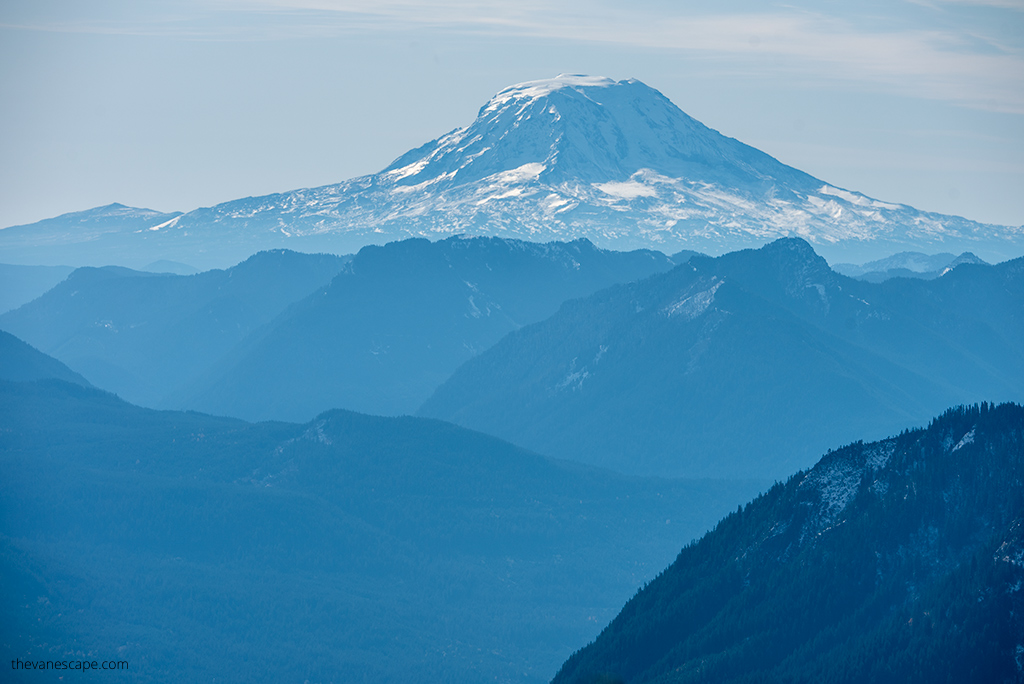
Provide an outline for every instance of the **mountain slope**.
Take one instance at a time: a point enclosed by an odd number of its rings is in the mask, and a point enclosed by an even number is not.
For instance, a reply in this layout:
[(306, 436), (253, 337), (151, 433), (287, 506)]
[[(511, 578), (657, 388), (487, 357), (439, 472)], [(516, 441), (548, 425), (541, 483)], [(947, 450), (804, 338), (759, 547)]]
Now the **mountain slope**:
[[(332, 185), (235, 200), (196, 210), (139, 231), (122, 233), (118, 249), (209, 267), (233, 263), (255, 250), (285, 247), (307, 251), (351, 252), (367, 244), (412, 237), (442, 238), (457, 234), (506, 237), (537, 241), (588, 239), (600, 247), (619, 249), (652, 248), (671, 253), (683, 248), (716, 253), (757, 245), (779, 237), (800, 236), (846, 261), (878, 258), (899, 250), (934, 248), (975, 252), (993, 260), (1018, 257), (1024, 248), (1024, 227), (992, 226), (878, 200), (828, 184), (695, 121), (655, 89), (637, 81), (563, 74), (555, 78), (512, 85), (493, 96), (470, 123), (399, 157), (383, 171)], [(0, 249), (7, 249), (6, 231), (0, 231)]]
[(145, 273), (117, 267), (79, 269), (45, 295), (16, 310), (0, 316), (0, 328), (12, 332), (48, 354), (53, 355), (97, 385), (138, 403), (157, 404), (170, 392), (200, 375), (250, 332), (271, 320), (288, 306), (329, 281), (342, 268), (345, 259), (331, 255), (307, 255), (282, 250), (257, 254), (235, 267), (188, 276)]
[(811, 471), (799, 473), (723, 520), (711, 534), (683, 549), (674, 563), (633, 598), (595, 641), (566, 661), (553, 683), (630, 682), (737, 684), (768, 681), (1019, 682), (1023, 674), (1024, 626), (1024, 468), (1024, 411), (1019, 405), (985, 406), (948, 411), (926, 428), (871, 444), (857, 443), (826, 455)]
[(672, 267), (672, 262), (660, 253), (645, 251), (622, 253), (599, 250), (587, 241), (540, 244), (494, 238), (450, 239), (442, 241), (410, 240), (362, 249), (333, 281), (286, 311), (270, 325), (255, 332), (224, 358), (215, 370), (176, 396), (176, 406), (252, 419), (306, 420), (327, 408), (344, 408), (379, 414), (412, 413), (463, 362), (491, 346), (508, 332), (552, 315), (564, 300), (587, 295), (612, 284), (634, 280)]
[(667, 273), (565, 304), (552, 318), (517, 331), (462, 367), (423, 405), (419, 414), (445, 419), (509, 439), (532, 449), (628, 472), (644, 474), (785, 477), (834, 443), (862, 437), (877, 438), (918, 422), (959, 401), (1021, 399), (1024, 388), (1024, 259), (996, 266), (963, 265), (935, 281), (896, 280), (876, 285), (836, 275), (805, 241), (790, 239), (712, 259), (698, 256)]
[(0, 330), (0, 379), (8, 381), (27, 381), (45, 379), (55, 379), (84, 386), (91, 386), (87, 380), (56, 359), (41, 352), (11, 334)]
[(725, 255), (715, 262), (716, 273), (782, 306), (806, 322), (932, 380), (958, 395), (957, 401), (981, 401), (986, 397), (1002, 400), (1018, 400), (1024, 387), (1024, 258), (992, 266), (965, 262), (933, 282), (895, 280), (876, 285), (852, 281), (837, 274), (802, 240), (781, 240), (758, 251), (746, 250)]
[(928, 255), (916, 252), (903, 252), (884, 259), (859, 265), (851, 264), (834, 264), (832, 268), (838, 273), (870, 282), (879, 282), (896, 277), (905, 277), (929, 279), (937, 278), (963, 263), (987, 263), (968, 251), (958, 256), (947, 253)]
[(588, 640), (640, 584), (671, 559), (679, 545), (705, 531), (715, 519), (758, 490), (753, 483), (679, 482), (633, 479), (547, 459), (492, 438), (436, 421), (410, 418), (380, 418), (333, 410), (304, 425), (263, 423), (137, 408), (103, 392), (52, 382), (0, 384), (0, 501), (0, 583), (3, 614), (0, 635), (4, 658), (49, 659), (79, 651), (127, 659), (134, 678), (149, 682), (230, 681), (544, 682), (576, 644)]
[(693, 120), (656, 90), (636, 80), (616, 81), (604, 78), (560, 74), (557, 78), (514, 85), (499, 92), (481, 109), (475, 121), (400, 157), (380, 173), (325, 187), (235, 201), (185, 214), (174, 222), (173, 231), (219, 230), (265, 236), (284, 233), (319, 243), (415, 236), (441, 237), (455, 233), (512, 237), (534, 240), (568, 240), (585, 237), (599, 246), (620, 249), (653, 248), (671, 252), (681, 248), (720, 252), (755, 245), (783, 236), (801, 236), (823, 247), (881, 256), (905, 245), (964, 245), (963, 250), (997, 250), (1005, 256), (1018, 256), (1024, 243), (1024, 227), (1000, 228), (884, 202), (829, 185)]
[(48, 265), (69, 264), (75, 266), (99, 266), (118, 264), (139, 267), (157, 257), (146, 259), (146, 254), (154, 253), (153, 239), (162, 225), (180, 216), (181, 212), (166, 213), (115, 203), (87, 210), (65, 214), (31, 224), (7, 227), (0, 231), (0, 248), (4, 261), (17, 264), (44, 264)]

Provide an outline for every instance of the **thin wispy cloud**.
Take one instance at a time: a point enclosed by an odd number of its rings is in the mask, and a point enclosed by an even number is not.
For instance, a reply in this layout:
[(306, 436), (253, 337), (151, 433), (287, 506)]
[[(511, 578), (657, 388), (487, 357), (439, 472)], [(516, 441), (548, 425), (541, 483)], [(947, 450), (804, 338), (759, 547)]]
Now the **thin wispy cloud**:
[[(1024, 41), (993, 37), (967, 24), (956, 30), (943, 25), (882, 29), (859, 26), (852, 18), (788, 7), (772, 11), (700, 13), (681, 5), (623, 7), (617, 4), (566, 2), (554, 5), (530, 0), (514, 3), (473, 0), (384, 0), (224, 0), (188, 6), (189, 10), (132, 21), (83, 21), (32, 25), (33, 29), (176, 36), (196, 40), (263, 40), (356, 33), (428, 29), (604, 44), (697, 54), (725, 63), (732, 73), (859, 83), (982, 109), (1024, 114)], [(1012, 10), (1024, 10), (1024, 0), (917, 0), (918, 4), (987, 6)]]
[[(860, 81), (977, 108), (1024, 113), (1024, 50), (965, 27), (961, 32), (935, 28), (907, 28), (884, 31), (860, 28), (848, 19), (790, 8), (771, 12), (705, 14), (668, 9), (656, 13), (644, 8), (591, 4), (494, 3), (469, 0), (447, 0), (439, 2), (368, 2), (364, 0), (265, 0), (256, 4), (242, 0), (227, 0), (239, 6), (315, 11), (335, 18), (341, 27), (347, 18), (360, 17), (364, 27), (375, 16), (380, 27), (420, 25), (455, 29), (513, 33), (542, 38), (591, 42), (698, 53), (729, 61), (732, 68), (757, 76), (770, 71), (826, 80)], [(1017, 8), (1024, 4), (1015, 0), (976, 0), (980, 3)], [(972, 0), (947, 0), (964, 3)]]
[(957, 5), (972, 6), (989, 7), (1014, 10), (1024, 12), (1024, 0), (921, 0), (912, 0), (921, 4), (936, 5)]

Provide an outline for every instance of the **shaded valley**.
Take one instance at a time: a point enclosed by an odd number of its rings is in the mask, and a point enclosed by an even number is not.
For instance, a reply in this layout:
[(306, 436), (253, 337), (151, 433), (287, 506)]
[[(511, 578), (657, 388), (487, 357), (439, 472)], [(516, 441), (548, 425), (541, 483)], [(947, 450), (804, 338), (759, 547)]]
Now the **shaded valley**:
[(555, 461), (451, 424), (416, 418), (383, 418), (331, 410), (308, 424), (261, 423), (139, 408), (103, 392), (51, 379), (27, 383), (0, 382), (0, 470), (3, 609), (7, 616), (0, 639), (12, 656), (57, 660), (82, 651), (129, 660), (134, 681), (355, 681), (382, 682), (545, 681), (573, 648), (593, 637), (622, 601), (675, 556), (676, 550), (761, 487), (753, 482), (643, 480)]

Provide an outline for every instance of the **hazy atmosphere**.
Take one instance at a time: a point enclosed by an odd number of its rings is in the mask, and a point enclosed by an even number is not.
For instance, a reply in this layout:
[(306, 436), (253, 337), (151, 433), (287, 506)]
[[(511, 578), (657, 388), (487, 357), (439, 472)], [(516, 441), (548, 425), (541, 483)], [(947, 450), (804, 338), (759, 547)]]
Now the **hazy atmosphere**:
[(0, 5), (0, 682), (395, 684), (1021, 684), (1024, 680), (1024, 90), (1024, 0), (752, 3), (265, 0), (43, 2)]

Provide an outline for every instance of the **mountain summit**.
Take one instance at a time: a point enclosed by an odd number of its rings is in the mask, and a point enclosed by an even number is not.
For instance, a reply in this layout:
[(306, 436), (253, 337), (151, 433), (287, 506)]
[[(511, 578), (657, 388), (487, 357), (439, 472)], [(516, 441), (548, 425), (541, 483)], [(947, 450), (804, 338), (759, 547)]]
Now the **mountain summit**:
[(575, 75), (561, 75), (553, 79), (522, 83), (502, 90), (482, 108), (474, 122), (401, 157), (383, 172), (399, 187), (435, 184), (437, 191), (486, 180), (481, 199), (489, 201), (504, 199), (501, 185), (518, 182), (525, 191), (545, 185), (558, 191), (558, 198), (544, 197), (554, 214), (566, 210), (581, 199), (578, 184), (591, 184), (608, 198), (652, 197), (657, 177), (701, 179), (727, 186), (756, 188), (763, 192), (780, 185), (810, 192), (822, 183), (734, 139), (727, 138), (688, 116), (657, 91), (634, 79), (623, 81)]
[(716, 253), (754, 246), (782, 237), (801, 237), (842, 260), (867, 260), (906, 250), (971, 251), (1001, 258), (1018, 256), (1024, 241), (1024, 229), (979, 224), (962, 218), (922, 212), (908, 206), (884, 202), (828, 184), (710, 128), (688, 116), (661, 93), (639, 81), (563, 74), (551, 79), (526, 82), (503, 89), (483, 105), (474, 121), (401, 156), (382, 172), (332, 185), (234, 201), (191, 212), (125, 238), (166, 258), (198, 263), (197, 252), (232, 263), (259, 249), (286, 247), (308, 251), (352, 251), (366, 244), (415, 237), (439, 238), (462, 234), (543, 241), (589, 239), (599, 247), (618, 249), (653, 248), (671, 252), (684, 248)]

